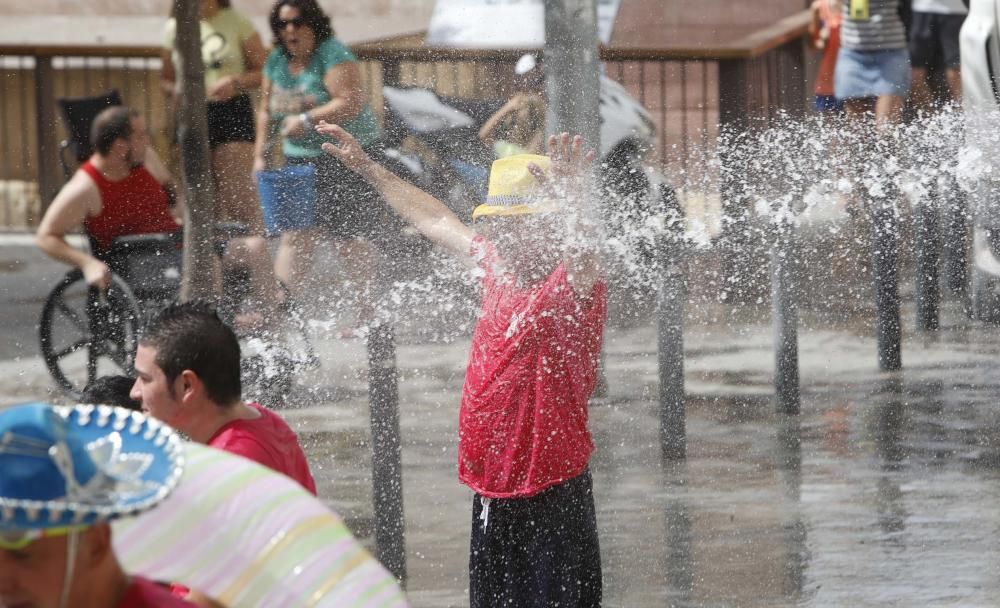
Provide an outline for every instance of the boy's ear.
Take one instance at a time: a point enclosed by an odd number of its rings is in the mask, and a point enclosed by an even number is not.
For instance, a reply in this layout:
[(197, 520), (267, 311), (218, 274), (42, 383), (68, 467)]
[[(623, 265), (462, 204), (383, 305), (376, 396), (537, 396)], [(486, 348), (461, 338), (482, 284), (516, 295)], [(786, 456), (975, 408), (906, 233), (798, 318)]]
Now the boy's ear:
[(194, 371), (185, 369), (181, 372), (175, 381), (175, 390), (181, 401), (187, 403), (196, 397), (203, 393), (204, 386), (201, 380)]

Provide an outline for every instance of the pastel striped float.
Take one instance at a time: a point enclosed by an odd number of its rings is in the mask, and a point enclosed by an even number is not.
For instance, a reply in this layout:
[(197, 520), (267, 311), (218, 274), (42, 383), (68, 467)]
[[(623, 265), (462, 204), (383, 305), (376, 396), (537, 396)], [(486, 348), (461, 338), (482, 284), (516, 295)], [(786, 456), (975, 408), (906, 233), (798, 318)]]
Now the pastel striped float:
[(349, 532), (340, 517), (290, 479), (246, 459), (189, 442), (185, 446), (185, 471), (176, 489), (161, 505), (141, 515), (114, 523), (114, 546), (125, 570), (156, 580), (175, 582), (212, 596), (230, 608), (271, 607), (323, 607), (392, 608), (409, 606), (394, 578), (373, 558)]

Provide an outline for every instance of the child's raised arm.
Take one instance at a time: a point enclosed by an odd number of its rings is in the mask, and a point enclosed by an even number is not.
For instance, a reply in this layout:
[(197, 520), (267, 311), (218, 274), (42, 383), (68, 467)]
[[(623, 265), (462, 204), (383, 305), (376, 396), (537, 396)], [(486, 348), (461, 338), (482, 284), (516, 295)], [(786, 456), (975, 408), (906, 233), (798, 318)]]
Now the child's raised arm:
[(579, 297), (587, 297), (603, 272), (600, 251), (600, 233), (593, 204), (591, 173), (596, 153), (592, 150), (584, 153), (582, 136), (572, 136), (564, 132), (558, 137), (554, 135), (550, 136), (548, 142), (549, 155), (552, 160), (552, 173), (548, 176), (538, 165), (530, 164), (529, 169), (539, 183), (548, 190), (548, 196), (564, 200), (567, 211), (572, 214), (566, 229), (570, 231), (569, 244), (563, 260), (567, 270), (569, 281)]

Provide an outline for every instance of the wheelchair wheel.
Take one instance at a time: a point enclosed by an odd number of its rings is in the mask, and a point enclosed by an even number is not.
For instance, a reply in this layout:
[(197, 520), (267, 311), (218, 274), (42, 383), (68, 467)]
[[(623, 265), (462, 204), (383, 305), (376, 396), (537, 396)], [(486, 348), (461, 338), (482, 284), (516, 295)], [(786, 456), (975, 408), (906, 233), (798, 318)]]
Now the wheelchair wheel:
[(131, 374), (143, 310), (129, 286), (117, 275), (112, 275), (112, 283), (106, 292), (90, 287), (79, 270), (69, 272), (48, 296), (43, 307), (40, 323), (40, 346), (47, 368), (61, 390), (70, 398), (79, 399), (82, 389), (99, 376), (111, 374)]

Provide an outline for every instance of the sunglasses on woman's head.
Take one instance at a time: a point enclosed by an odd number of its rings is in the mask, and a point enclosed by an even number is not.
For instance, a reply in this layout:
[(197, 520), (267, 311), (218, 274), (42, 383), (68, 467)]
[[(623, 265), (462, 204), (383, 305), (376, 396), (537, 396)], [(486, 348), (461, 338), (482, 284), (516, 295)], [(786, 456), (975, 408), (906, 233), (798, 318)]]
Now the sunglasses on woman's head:
[(302, 16), (289, 19), (278, 20), (278, 24), (280, 29), (285, 29), (288, 25), (292, 25), (297, 28), (301, 27), (306, 25), (306, 21)]

